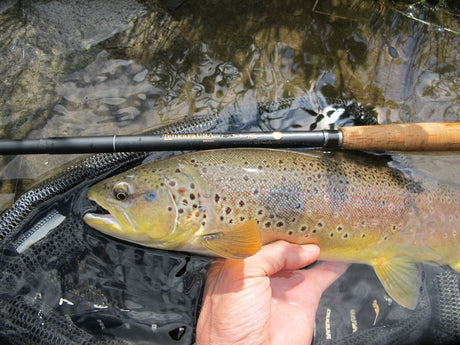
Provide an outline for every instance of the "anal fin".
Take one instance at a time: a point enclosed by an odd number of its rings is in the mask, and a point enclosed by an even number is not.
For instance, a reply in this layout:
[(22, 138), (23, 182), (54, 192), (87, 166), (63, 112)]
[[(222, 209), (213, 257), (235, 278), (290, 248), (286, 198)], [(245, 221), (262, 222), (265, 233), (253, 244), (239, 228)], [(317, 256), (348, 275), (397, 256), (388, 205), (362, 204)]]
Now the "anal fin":
[(222, 232), (217, 232), (213, 234), (203, 235), (200, 239), (200, 244), (219, 256), (232, 259), (243, 259), (254, 254), (260, 250), (261, 246), (261, 242), (256, 219), (249, 222), (236, 226), (228, 231)]
[(393, 258), (386, 260), (378, 260), (374, 265), (375, 272), (383, 285), (386, 291), (396, 302), (405, 307), (412, 310), (416, 307), (420, 292), (421, 278), (418, 264), (405, 258)]

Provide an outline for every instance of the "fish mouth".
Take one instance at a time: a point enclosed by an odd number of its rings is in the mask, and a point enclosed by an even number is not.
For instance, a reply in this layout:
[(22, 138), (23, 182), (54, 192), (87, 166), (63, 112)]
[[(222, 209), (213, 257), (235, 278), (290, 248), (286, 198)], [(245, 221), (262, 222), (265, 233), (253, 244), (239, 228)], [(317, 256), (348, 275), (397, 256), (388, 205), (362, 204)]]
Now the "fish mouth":
[(83, 216), (83, 220), (90, 226), (95, 229), (105, 233), (111, 234), (115, 232), (118, 233), (122, 233), (122, 227), (120, 223), (116, 217), (112, 214), (97, 201), (91, 190), (89, 190), (88, 195), (88, 199), (96, 203), (98, 207), (96, 213), (87, 213)]
[(90, 226), (100, 231), (109, 233), (114, 232), (118, 232), (118, 233), (122, 232), (122, 228), (120, 222), (110, 213), (86, 213), (83, 218), (86, 223)]

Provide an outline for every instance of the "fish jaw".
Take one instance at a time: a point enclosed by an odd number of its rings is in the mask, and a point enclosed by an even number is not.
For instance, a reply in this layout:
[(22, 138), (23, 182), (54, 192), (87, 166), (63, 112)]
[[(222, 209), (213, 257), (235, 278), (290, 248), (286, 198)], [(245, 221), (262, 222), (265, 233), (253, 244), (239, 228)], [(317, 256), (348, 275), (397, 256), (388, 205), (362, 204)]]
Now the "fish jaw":
[(113, 207), (106, 205), (103, 201), (98, 199), (97, 193), (94, 192), (94, 189), (90, 189), (88, 192), (88, 199), (93, 201), (101, 207), (108, 211), (108, 214), (100, 213), (86, 213), (83, 218), (86, 223), (93, 228), (99, 231), (112, 236), (119, 238), (125, 238), (127, 233), (135, 233), (134, 225), (129, 221), (129, 219), (122, 210), (118, 209), (117, 216), (115, 216), (111, 210)]
[(122, 232), (121, 226), (119, 222), (113, 215), (109, 214), (104, 214), (88, 213), (84, 215), (84, 221), (90, 226), (99, 231), (104, 232)]

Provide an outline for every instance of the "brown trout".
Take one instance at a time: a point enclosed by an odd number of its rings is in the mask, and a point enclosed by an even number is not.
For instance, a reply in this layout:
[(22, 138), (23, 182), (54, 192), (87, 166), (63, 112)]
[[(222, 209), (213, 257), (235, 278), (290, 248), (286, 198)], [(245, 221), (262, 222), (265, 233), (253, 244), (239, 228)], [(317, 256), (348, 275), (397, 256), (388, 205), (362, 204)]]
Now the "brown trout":
[(146, 246), (164, 249), (185, 251), (236, 259), (244, 258), (257, 252), (262, 245), (279, 239), (301, 244), (313, 243), (319, 245), (321, 250), (320, 259), (371, 265), (390, 296), (403, 306), (412, 309), (416, 306), (421, 282), (418, 263), (425, 262), (449, 265), (458, 271), (460, 267), (459, 215), (460, 205), (460, 192), (452, 187), (433, 182), (412, 181), (382, 163), (373, 165), (348, 158), (338, 153), (308, 153), (263, 149), (227, 149), (195, 152), (145, 164), (100, 182), (89, 189), (88, 196), (111, 214), (86, 214), (84, 219), (90, 226), (109, 235)]

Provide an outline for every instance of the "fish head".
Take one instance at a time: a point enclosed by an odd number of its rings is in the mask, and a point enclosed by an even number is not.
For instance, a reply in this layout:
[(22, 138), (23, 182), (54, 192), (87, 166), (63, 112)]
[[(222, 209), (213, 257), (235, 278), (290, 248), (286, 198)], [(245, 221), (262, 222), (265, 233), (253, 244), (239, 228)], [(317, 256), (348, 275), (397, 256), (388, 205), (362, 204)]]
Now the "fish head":
[[(174, 172), (167, 169), (159, 169), (154, 166), (146, 164), (122, 174), (104, 180), (90, 187), (87, 197), (106, 210), (108, 214), (87, 213), (84, 217), (85, 222), (92, 227), (111, 236), (146, 246), (165, 249), (174, 249), (185, 240), (188, 234), (176, 229), (184, 210), (178, 206), (179, 196), (177, 190), (181, 191), (180, 184), (185, 183), (190, 184), (188, 177), (175, 173), (177, 176), (171, 176)], [(186, 229), (191, 232), (195, 230), (197, 226), (190, 226)]]

